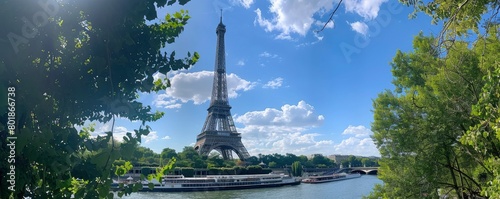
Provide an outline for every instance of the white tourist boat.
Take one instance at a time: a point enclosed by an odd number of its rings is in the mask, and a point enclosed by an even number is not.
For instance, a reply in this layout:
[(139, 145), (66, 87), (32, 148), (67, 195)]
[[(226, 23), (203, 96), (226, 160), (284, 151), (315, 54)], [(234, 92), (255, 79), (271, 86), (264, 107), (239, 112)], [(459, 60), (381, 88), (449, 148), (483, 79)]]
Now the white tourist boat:
[(303, 183), (310, 183), (312, 184), (329, 182), (336, 181), (345, 180), (350, 179), (357, 178), (361, 177), (361, 174), (357, 173), (352, 174), (342, 173), (334, 173), (336, 174), (327, 175), (315, 176), (311, 176), (307, 178), (302, 180)]
[[(138, 191), (149, 192), (179, 192), (202, 191), (228, 190), (241, 189), (263, 188), (270, 187), (278, 187), (288, 185), (297, 185), (301, 183), (301, 180), (297, 178), (282, 174), (265, 174), (261, 175), (211, 175), (204, 177), (199, 177), (187, 178), (181, 175), (170, 175), (164, 176), (161, 183), (156, 180), (148, 181), (142, 181), (143, 189)], [(150, 181), (154, 186), (153, 190), (149, 188)], [(118, 188), (115, 183), (114, 190), (116, 191)]]

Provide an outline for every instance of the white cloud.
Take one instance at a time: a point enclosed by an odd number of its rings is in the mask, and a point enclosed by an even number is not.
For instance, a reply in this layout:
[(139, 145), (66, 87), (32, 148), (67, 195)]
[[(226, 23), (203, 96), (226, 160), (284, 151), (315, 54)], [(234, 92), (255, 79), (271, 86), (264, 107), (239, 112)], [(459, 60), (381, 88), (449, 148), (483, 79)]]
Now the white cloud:
[(296, 105), (292, 105), (286, 104), (282, 106), (280, 110), (272, 108), (267, 108), (262, 111), (256, 111), (248, 112), (240, 116), (235, 116), (235, 121), (244, 125), (244, 128), (238, 128), (238, 132), (242, 133), (242, 137), (244, 144), (251, 154), (255, 155), (259, 153), (267, 154), (274, 153), (287, 153), (304, 154), (315, 153), (333, 147), (333, 141), (329, 140), (316, 140), (316, 137), (321, 135), (316, 133), (305, 133), (305, 131), (322, 124), (324, 120), (324, 116), (314, 113), (314, 108), (302, 100)]
[[(125, 127), (121, 126), (115, 126), (113, 129), (113, 138), (119, 142), (123, 142), (124, 141), (123, 137), (126, 136), (127, 133), (131, 133), (133, 137), (135, 137), (135, 133), (133, 130), (129, 130)], [(92, 134), (91, 132), (91, 137), (104, 136), (106, 136), (106, 132), (107, 132), (111, 131), (111, 126), (112, 128), (111, 122), (106, 122), (108, 123), (96, 123), (95, 130)], [(156, 131), (150, 131), (150, 133), (146, 136), (141, 136), (141, 141), (144, 143), (148, 143), (150, 142), (158, 139), (158, 136)]]
[(317, 44), (317, 42), (318, 44), (321, 40), (322, 42), (323, 36), (318, 36), (320, 35), (316, 32), (313, 32), (313, 33), (317, 40), (315, 41), (302, 43), (295, 46), (298, 47), (303, 47)]
[(168, 109), (178, 109), (182, 107), (182, 104), (177, 101), (179, 100), (169, 98), (169, 96), (165, 94), (161, 94), (157, 96), (157, 97), (153, 102), (154, 105), (158, 107), (162, 107)]
[[(314, 17), (319, 16), (321, 19), (325, 13), (329, 13), (333, 11), (333, 6), (338, 4), (338, 0), (317, 0), (313, 1), (299, 0), (270, 0), (271, 5), (270, 6), (268, 12), (271, 16), (269, 17), (262, 16), (268, 13), (258, 8), (255, 10), (256, 16), (254, 24), (263, 28), (267, 32), (279, 32), (275, 39), (292, 39), (292, 34), (297, 34), (304, 37), (308, 32), (313, 24), (319, 27), (323, 27), (326, 23)], [(389, 0), (344, 0), (345, 11), (357, 14), (367, 21), (375, 19), (378, 15), (381, 5)], [(363, 31), (356, 31), (365, 35), (367, 31), (367, 27), (364, 29), (359, 29), (363, 26), (356, 26), (357, 29), (351, 24), (354, 30), (365, 30)], [(334, 28), (334, 21), (329, 21), (325, 28)]]
[(278, 39), (292, 39), (291, 34), (298, 34), (304, 37), (312, 25), (317, 20), (312, 17), (316, 14), (321, 15), (331, 10), (332, 10), (334, 0), (301, 1), (293, 0), (270, 0), (271, 4), (269, 10), (272, 15), (272, 19), (267, 19), (262, 16), (262, 12), (259, 8), (255, 10), (257, 16), (254, 23), (264, 28), (268, 32), (276, 31), (280, 32), (278, 36), (275, 37)]
[(263, 87), (263, 88), (267, 88), (276, 89), (282, 86), (283, 80), (283, 78), (279, 77), (266, 83)]
[[(96, 126), (95, 130), (92, 134), (91, 132), (91, 137), (104, 136), (106, 136), (106, 132), (112, 131), (111, 130), (111, 122), (110, 122), (102, 124), (103, 123), (97, 123)], [(126, 133), (129, 132), (133, 133), (132, 132), (127, 130), (126, 127), (120, 126), (116, 126), (113, 130), (113, 138), (118, 141), (121, 142), (123, 142), (123, 137), (126, 136)]]
[(150, 131), (148, 135), (146, 136), (143, 135), (142, 137), (141, 135), (141, 139), (144, 140), (144, 143), (148, 143), (150, 142), (158, 139), (158, 136), (156, 131)]
[(170, 140), (171, 138), (171, 137), (167, 135), (168, 136), (166, 136), (160, 139), (166, 140)]
[(373, 141), (370, 137), (373, 133), (371, 130), (361, 125), (359, 126), (353, 126), (349, 125), (343, 132), (342, 135), (352, 136), (342, 140), (341, 143), (337, 144), (333, 147), (336, 154), (354, 155), (369, 156), (381, 156)]
[(304, 101), (299, 101), (297, 105), (292, 105), (286, 104), (282, 106), (280, 110), (272, 108), (267, 108), (262, 111), (256, 111), (248, 112), (240, 116), (236, 117), (235, 121), (247, 125), (272, 126), (302, 127), (310, 127), (317, 126), (321, 125), (324, 120), (324, 115), (318, 115), (314, 113), (314, 107), (308, 104)]
[(368, 32), (368, 28), (367, 24), (363, 22), (357, 21), (358, 22), (350, 23), (352, 30), (356, 31), (356, 32), (365, 36), (366, 36)]
[[(325, 29), (326, 29), (330, 28), (328, 29), (334, 28), (334, 22), (332, 21), (327, 22), (329, 23), (324, 22), (318, 20), (318, 21), (315, 22), (316, 25), (320, 27), (320, 28), (325, 27)], [(325, 24), (326, 23), (326, 27)]]
[(350, 125), (343, 131), (342, 135), (353, 135), (356, 137), (368, 137), (372, 134), (371, 130), (367, 129), (366, 127), (361, 125), (357, 126), (354, 126)]
[(323, 36), (318, 36), (320, 35), (316, 32), (314, 32), (314, 35), (317, 39), (316, 43), (322, 40), (323, 38)]
[(266, 51), (262, 52), (260, 55), (259, 53), (259, 57), (272, 58), (277, 58), (278, 56), (277, 54), (273, 54), (269, 53)]
[(318, 40), (315, 41), (302, 43), (295, 46), (299, 47), (302, 47), (316, 44), (323, 40), (324, 36), (319, 36), (321, 35), (317, 32), (313, 32), (314, 37)]
[[(213, 71), (199, 71), (201, 72), (185, 73), (184, 72), (176, 74), (170, 79), (171, 83), (171, 87), (167, 88), (165, 94), (159, 94), (153, 102), (157, 107), (172, 108), (181, 108), (181, 103), (185, 103), (192, 100), (194, 104), (201, 104), (209, 100), (212, 92), (213, 78)], [(256, 84), (241, 78), (235, 74), (231, 73), (226, 76), (228, 95), (229, 98), (235, 98), (239, 95), (238, 93), (242, 91), (247, 91), (253, 89)]]
[[(275, 124), (265, 122), (265, 120), (259, 120), (259, 122), (244, 121), (245, 126), (242, 128), (238, 128), (238, 132), (242, 134), (242, 140), (245, 146), (251, 155), (280, 153), (281, 154), (289, 153), (309, 155), (317, 153), (326, 155), (337, 154), (367, 156), (380, 156), (379, 152), (370, 136), (373, 134), (370, 130), (363, 126), (349, 126), (343, 131), (342, 135), (347, 136), (338, 143), (327, 139), (317, 139), (322, 134), (316, 133), (306, 133), (313, 125), (309, 122), (298, 122), (304, 125), (289, 125), (289, 123)], [(281, 116), (279, 114), (262, 111), (261, 116), (268, 119), (277, 118)]]
[(236, 65), (240, 66), (244, 66), (245, 64), (244, 60), (239, 60)]
[(250, 8), (250, 7), (254, 2), (254, 0), (232, 0), (232, 2), (240, 5), (246, 8), (246, 9)]
[(288, 128), (281, 126), (261, 126), (251, 125), (237, 130), (242, 134), (242, 140), (245, 146), (251, 155), (256, 155), (260, 153), (265, 154), (271, 154), (275, 153), (286, 154), (284, 153), (302, 154), (306, 155), (316, 153), (328, 153), (333, 146), (333, 140), (317, 140), (317, 137), (321, 134), (313, 133), (304, 133), (305, 129), (297, 128)]
[(380, 9), (381, 4), (388, 1), (389, 0), (345, 0), (344, 3), (346, 10), (346, 12), (352, 12), (357, 14), (361, 16), (366, 20), (371, 20), (376, 18)]

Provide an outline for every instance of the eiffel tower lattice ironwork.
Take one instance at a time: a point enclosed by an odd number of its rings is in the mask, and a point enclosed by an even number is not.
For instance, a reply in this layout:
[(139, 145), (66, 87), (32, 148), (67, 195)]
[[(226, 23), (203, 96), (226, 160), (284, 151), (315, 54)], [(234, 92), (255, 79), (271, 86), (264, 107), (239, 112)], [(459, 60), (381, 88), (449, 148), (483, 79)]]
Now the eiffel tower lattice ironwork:
[(197, 137), (197, 141), (194, 149), (201, 155), (208, 155), (212, 150), (216, 150), (222, 155), (224, 159), (232, 159), (232, 152), (234, 151), (238, 156), (240, 160), (247, 160), (250, 156), (246, 149), (241, 141), (241, 135), (237, 131), (230, 111), (231, 107), (228, 102), (228, 98), (226, 77), (225, 54), (224, 35), (226, 31), (225, 25), (222, 22), (222, 15), (220, 21), (216, 30), (217, 38), (214, 77), (213, 87), (210, 105), (207, 110), (208, 114), (201, 133)]

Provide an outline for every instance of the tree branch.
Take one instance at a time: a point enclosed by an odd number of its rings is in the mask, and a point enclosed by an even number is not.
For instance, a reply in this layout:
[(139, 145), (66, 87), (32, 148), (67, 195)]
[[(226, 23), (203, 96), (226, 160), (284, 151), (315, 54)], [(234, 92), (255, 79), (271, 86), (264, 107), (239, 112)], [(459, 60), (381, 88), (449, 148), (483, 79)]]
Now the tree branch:
[(314, 31), (317, 33), (318, 33), (324, 30), (329, 22), (332, 21), (333, 24), (333, 19), (332, 19), (334, 15), (340, 6), (340, 4), (341, 4), (343, 0), (340, 0), (337, 5), (333, 12), (331, 14), (327, 22), (325, 22), (324, 26), (319, 30)]
[(448, 29), (450, 27), (451, 23), (453, 23), (458, 14), (465, 5), (469, 3), (469, 0), (466, 0), (465, 2), (460, 5), (459, 6), (455, 13), (453, 13), (453, 14), (448, 21), (444, 23), (443, 28), (439, 35), (438, 40), (438, 45), (439, 47), (441, 43), (442, 45), (443, 38), (445, 33)]

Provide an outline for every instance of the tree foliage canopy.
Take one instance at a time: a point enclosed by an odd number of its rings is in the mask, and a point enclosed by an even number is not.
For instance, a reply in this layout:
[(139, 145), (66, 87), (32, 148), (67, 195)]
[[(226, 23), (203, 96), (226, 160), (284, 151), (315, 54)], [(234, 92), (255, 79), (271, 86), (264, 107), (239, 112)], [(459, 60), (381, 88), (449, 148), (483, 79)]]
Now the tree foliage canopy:
[(444, 21), (443, 31), (438, 37), (426, 36), (422, 33), (415, 37), (412, 52), (397, 52), (391, 64), (395, 87), (393, 91), (382, 92), (374, 101), (374, 121), (372, 125), (373, 138), (382, 156), (380, 162), (379, 177), (384, 181), (384, 185), (378, 185), (369, 198), (436, 198), (440, 196), (448, 196), (462, 198), (483, 197), (500, 198), (499, 162), (500, 152), (499, 116), (500, 90), (499, 68), (500, 40), (499, 25), (497, 15), (500, 8), (498, 1), (478, 1), (468, 0), (458, 4), (452, 0), (420, 1), (401, 1), (408, 5), (414, 5), (417, 12), (421, 11), (431, 16), (435, 22)]
[(481, 29), (487, 26), (498, 24), (498, 14), (500, 7), (500, 3), (495, 0), (467, 0), (458, 2), (453, 0), (435, 0), (431, 1), (415, 0), (399, 0), (405, 5), (413, 6), (415, 8), (414, 12), (409, 17), (416, 17), (417, 13), (422, 12), (432, 17), (432, 23), (436, 24), (443, 21), (443, 30), (440, 36), (447, 37), (445, 39), (450, 39), (465, 35), (475, 34), (479, 34)]
[[(3, 19), (0, 23), (0, 85), (2, 101), (0, 109), (6, 111), (7, 88), (15, 89), (15, 132), (13, 136), (17, 136), (15, 161), (16, 181), (14, 191), (9, 191), (7, 183), (9, 166), (4, 160), (0, 164), (0, 198), (8, 198), (12, 192), (14, 197), (30, 196), (36, 198), (69, 198), (72, 194), (76, 197), (96, 198), (112, 197), (109, 191), (113, 161), (121, 157), (128, 157), (132, 155), (132, 151), (141, 140), (141, 135), (147, 135), (150, 129), (146, 122), (155, 121), (164, 115), (160, 112), (152, 112), (150, 108), (137, 101), (139, 92), (150, 92), (162, 90), (169, 85), (168, 79), (153, 81), (153, 74), (157, 72), (164, 73), (183, 68), (187, 68), (196, 63), (199, 58), (197, 53), (188, 53), (185, 58), (177, 59), (175, 51), (168, 52), (161, 50), (175, 41), (176, 37), (182, 32), (189, 18), (187, 11), (181, 11), (158, 18), (156, 8), (173, 5), (177, 0), (118, 1), (74, 0), (57, 1), (53, 0), (1, 0), (0, 5), (0, 12)], [(90, 136), (94, 127), (83, 128), (79, 133), (76, 127), (90, 121), (113, 122), (116, 117), (142, 121), (138, 129), (124, 137), (124, 143), (118, 144), (112, 139), (113, 129), (104, 136), (95, 138)], [(9, 150), (6, 144), (6, 134), (2, 133), (0, 137), (0, 159), (7, 159)], [(0, 116), (0, 131), (5, 132), (9, 127), (5, 126), (9, 116), (3, 112)], [(189, 0), (179, 0), (179, 4), (184, 5)]]

